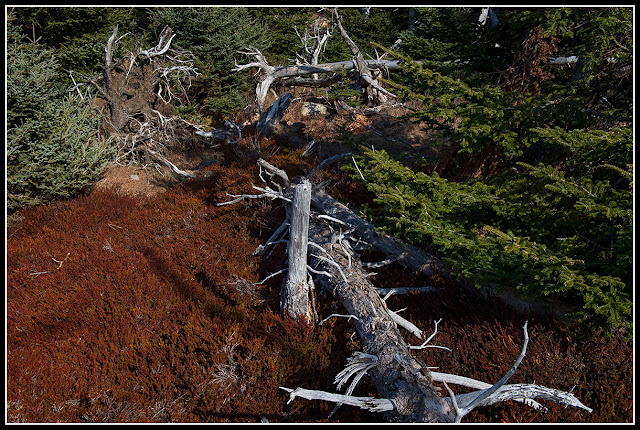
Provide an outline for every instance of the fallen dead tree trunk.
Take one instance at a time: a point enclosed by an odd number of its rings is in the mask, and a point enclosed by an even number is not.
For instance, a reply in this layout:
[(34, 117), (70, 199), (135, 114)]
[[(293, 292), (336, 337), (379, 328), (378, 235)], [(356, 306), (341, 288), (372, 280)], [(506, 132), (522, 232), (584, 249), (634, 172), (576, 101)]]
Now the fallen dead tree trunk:
[[(507, 385), (508, 380), (515, 372), (525, 354), (528, 341), (527, 325), (524, 326), (524, 344), (519, 357), (503, 378), (493, 385), (460, 376), (432, 372), (411, 354), (411, 350), (427, 347), (437, 332), (437, 322), (434, 333), (420, 345), (412, 346), (405, 342), (400, 329), (404, 327), (421, 340), (424, 334), (419, 330), (414, 330), (413, 325), (388, 308), (385, 301), (390, 292), (383, 299), (368, 279), (368, 275), (349, 242), (350, 235), (357, 230), (351, 227), (347, 232), (337, 231), (332, 225), (347, 226), (346, 222), (325, 213), (319, 213), (309, 209), (308, 251), (310, 258), (309, 271), (317, 275), (321, 288), (337, 297), (346, 310), (347, 316), (351, 318), (362, 341), (363, 350), (350, 358), (347, 367), (335, 377), (338, 390), (352, 379), (344, 395), (300, 388), (281, 388), (290, 393), (290, 402), (299, 396), (311, 400), (329, 400), (339, 405), (347, 404), (378, 412), (386, 412), (388, 420), (404, 422), (458, 422), (467, 414), (476, 408), (507, 400), (516, 400), (533, 407), (541, 407), (534, 399), (540, 398), (554, 401), (592, 411), (570, 393), (530, 384)], [(291, 206), (291, 213), (306, 214), (310, 196), (313, 201), (313, 192), (291, 193), (291, 186), (286, 173), (263, 160), (259, 161), (264, 188), (253, 187), (264, 194), (235, 196), (235, 200), (221, 204), (232, 203), (245, 198), (281, 198)], [(355, 397), (350, 395), (365, 374), (370, 376), (372, 383), (383, 398)], [(450, 383), (474, 388), (479, 391), (456, 396), (449, 387)], [(284, 186), (276, 185), (277, 190), (269, 186), (262, 176), (263, 169), (271, 176), (280, 178)], [(299, 239), (290, 238), (288, 251), (290, 256), (300, 246)], [(449, 397), (441, 395), (439, 388), (433, 384), (437, 381), (443, 382)], [(296, 272), (305, 263), (296, 260)], [(297, 274), (295, 279), (305, 279), (306, 274)], [(368, 237), (376, 237), (373, 233), (362, 233)], [(276, 240), (279, 234), (274, 234), (270, 240)], [(305, 229), (296, 227), (298, 233)], [(296, 283), (287, 281), (291, 287)]]
[(433, 384), (427, 367), (411, 355), (409, 346), (405, 342), (396, 323), (384, 301), (372, 286), (358, 259), (339, 241), (331, 242), (331, 231), (321, 223), (316, 221), (310, 225), (309, 240), (315, 244), (311, 257), (311, 266), (318, 272), (325, 272), (320, 277), (324, 289), (332, 293), (345, 308), (348, 314), (354, 316), (356, 329), (362, 341), (364, 359), (358, 372), (367, 372), (380, 395), (393, 405), (391, 420), (407, 422), (448, 422), (447, 405), (444, 399), (437, 394), (438, 390)]

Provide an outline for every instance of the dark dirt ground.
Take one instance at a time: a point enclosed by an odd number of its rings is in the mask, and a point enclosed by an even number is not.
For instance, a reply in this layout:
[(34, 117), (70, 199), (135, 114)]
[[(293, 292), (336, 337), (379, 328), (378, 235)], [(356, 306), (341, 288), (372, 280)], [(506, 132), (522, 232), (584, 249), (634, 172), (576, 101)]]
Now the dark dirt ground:
[[(303, 144), (315, 139), (314, 155), (319, 163), (330, 156), (354, 151), (353, 149), (341, 136), (349, 132), (356, 141), (365, 141), (374, 149), (383, 149), (395, 156), (409, 155), (408, 159), (417, 156), (436, 160), (441, 152), (442, 142), (438, 141), (422, 122), (416, 123), (399, 117), (409, 112), (407, 108), (398, 105), (376, 109), (361, 108), (348, 110), (340, 107), (331, 106), (328, 115), (304, 116), (301, 111), (305, 102), (301, 97), (293, 100), (282, 119), (286, 124), (303, 123), (305, 127), (296, 136), (280, 135), (275, 137), (277, 143), (292, 146)], [(139, 164), (121, 165), (112, 163), (92, 189), (114, 187), (124, 194), (151, 196), (164, 191), (183, 180), (164, 165), (152, 164), (145, 166)], [(222, 162), (223, 155), (219, 148), (198, 144), (184, 151), (166, 150), (167, 158), (179, 168), (195, 175), (202, 161), (215, 160)], [(238, 145), (248, 145), (247, 141), (255, 141), (256, 137), (249, 134)]]

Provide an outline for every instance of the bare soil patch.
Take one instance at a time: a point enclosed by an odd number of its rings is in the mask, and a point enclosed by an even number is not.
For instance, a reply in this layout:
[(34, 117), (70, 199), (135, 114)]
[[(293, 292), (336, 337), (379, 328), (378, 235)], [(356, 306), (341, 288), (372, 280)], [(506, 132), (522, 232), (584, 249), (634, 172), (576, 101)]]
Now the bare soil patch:
[[(102, 175), (100, 180), (91, 187), (90, 193), (96, 190), (110, 188), (115, 189), (120, 193), (127, 195), (142, 196), (150, 197), (163, 192), (184, 181), (185, 179), (176, 175), (166, 166), (154, 163), (144, 166), (137, 164), (121, 165), (112, 162)], [(195, 175), (209, 163), (222, 163), (222, 155), (218, 149), (200, 146), (196, 146), (186, 151), (166, 151), (167, 158), (182, 170)]]

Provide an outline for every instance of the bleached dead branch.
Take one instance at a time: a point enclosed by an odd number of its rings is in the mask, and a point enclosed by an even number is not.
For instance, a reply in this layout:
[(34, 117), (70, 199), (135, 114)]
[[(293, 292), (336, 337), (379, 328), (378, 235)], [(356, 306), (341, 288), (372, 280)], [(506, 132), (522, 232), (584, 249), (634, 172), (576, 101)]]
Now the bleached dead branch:
[[(324, 50), (327, 42), (331, 34), (328, 28), (326, 28), (323, 34), (322, 29), (316, 22), (311, 32), (307, 31), (302, 37), (300, 34), (296, 26), (293, 27), (303, 46), (303, 49), (306, 55), (297, 54), (296, 64), (300, 65), (304, 64), (317, 65), (321, 54)], [(314, 72), (313, 77), (314, 80), (318, 80), (318, 74)]]
[(410, 345), (409, 348), (412, 350), (417, 350), (426, 348), (430, 347), (435, 348), (445, 349), (446, 350), (451, 351), (450, 348), (444, 347), (445, 346), (433, 345), (428, 345), (431, 341), (436, 335), (438, 331), (438, 325), (441, 320), (441, 319), (437, 321), (434, 321), (434, 327), (435, 325), (434, 331), (421, 345), (417, 346)]
[(341, 317), (348, 318), (349, 320), (353, 318), (357, 320), (358, 319), (356, 316), (352, 315), (333, 314), (332, 314), (331, 314), (318, 323), (318, 326), (322, 325), (322, 324), (330, 319), (330, 318), (335, 317)]
[[(528, 342), (528, 335), (525, 324), (524, 328), (525, 338), (522, 350), (517, 360), (504, 377), (493, 385), (469, 378), (437, 372), (430, 372), (434, 382), (442, 382), (450, 396), (445, 398), (449, 403), (449, 416), (452, 422), (460, 422), (463, 417), (476, 408), (510, 400), (518, 401), (537, 409), (544, 407), (534, 399), (547, 400), (583, 409), (592, 413), (592, 409), (586, 406), (570, 393), (533, 384), (505, 384), (515, 371), (525, 355)], [(338, 406), (342, 404), (354, 405), (372, 411), (394, 411), (398, 405), (390, 399), (375, 399), (368, 397), (356, 397), (299, 388), (295, 390), (279, 387), (291, 393), (289, 403), (297, 396), (312, 400), (323, 400), (335, 402)], [(352, 376), (357, 375), (350, 388), (354, 387), (366, 372), (378, 364), (377, 357), (369, 354), (357, 353), (349, 361), (348, 366), (336, 376), (336, 381), (340, 382), (338, 389)], [(455, 395), (448, 384), (456, 384), (481, 390), (466, 394)], [(437, 321), (436, 329), (425, 343), (429, 342), (437, 332)], [(352, 390), (346, 393), (351, 394)]]
[(368, 410), (372, 412), (382, 412), (391, 411), (394, 409), (394, 405), (392, 401), (388, 399), (378, 399), (370, 397), (362, 397), (350, 396), (334, 393), (329, 393), (324, 391), (314, 390), (310, 390), (302, 388), (296, 388), (295, 390), (284, 387), (278, 387), (290, 393), (289, 401), (286, 403), (290, 403), (297, 397), (301, 397), (310, 400), (323, 400), (343, 404), (360, 407), (361, 409)]
[(402, 317), (396, 312), (389, 310), (388, 311), (391, 318), (395, 323), (409, 331), (417, 337), (422, 339), (422, 332), (419, 328), (409, 321)]
[[(422, 287), (399, 287), (389, 288), (373, 287), (379, 294), (383, 296), (397, 294), (422, 293), (432, 292), (436, 291), (436, 288), (427, 286)], [(376, 264), (381, 264), (379, 263), (369, 264), (363, 263), (363, 267), (371, 268), (380, 267)]]

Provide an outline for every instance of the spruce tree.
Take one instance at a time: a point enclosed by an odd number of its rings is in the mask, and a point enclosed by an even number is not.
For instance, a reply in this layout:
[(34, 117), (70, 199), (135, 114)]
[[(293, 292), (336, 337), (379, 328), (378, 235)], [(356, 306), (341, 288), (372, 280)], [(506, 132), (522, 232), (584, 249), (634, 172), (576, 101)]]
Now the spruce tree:
[[(563, 56), (575, 49), (590, 62), (578, 70), (557, 71), (532, 92), (506, 88), (459, 68), (450, 76), (446, 67), (432, 68), (429, 62), (418, 64), (406, 55), (389, 52), (405, 66), (404, 75), (385, 81), (404, 97), (422, 101), (424, 107), (408, 117), (430, 123), (442, 132), (445, 142), (468, 160), (481, 156), (488, 149), (499, 157), (499, 168), (475, 178), (461, 177), (450, 170), (436, 172), (434, 167), (420, 162), (411, 169), (382, 151), (365, 150), (358, 163), (368, 189), (375, 194), (375, 208), (362, 208), (380, 227), (438, 253), (458, 277), (501, 286), (512, 286), (524, 296), (552, 297), (578, 306), (575, 315), (583, 321), (606, 329), (625, 328), (631, 334), (633, 279), (632, 204), (633, 138), (631, 122), (624, 119), (629, 112), (625, 93), (631, 93), (624, 76), (629, 70), (629, 11), (618, 7), (589, 10), (550, 9), (536, 14), (518, 10), (504, 14), (512, 25), (527, 23), (541, 29), (541, 36), (556, 37)], [(610, 111), (603, 111), (593, 98), (607, 97), (602, 82), (616, 83)], [(614, 41), (605, 51), (588, 46), (603, 37), (603, 31)], [(360, 173), (351, 168), (353, 180), (361, 180)], [(598, 31), (590, 19), (600, 22)]]
[(112, 151), (108, 143), (99, 135), (98, 128), (102, 118), (93, 106), (89, 97), (82, 98), (76, 93), (70, 93), (55, 83), (57, 72), (57, 62), (51, 51), (35, 41), (29, 41), (12, 22), (14, 17), (10, 12), (7, 22), (7, 213), (11, 216), (18, 209), (73, 195), (95, 182), (109, 161)]
[[(434, 172), (430, 174), (413, 170), (381, 150), (364, 149), (364, 154), (357, 162), (368, 190), (374, 193), (375, 208), (362, 207), (364, 214), (383, 230), (422, 246), (427, 246), (449, 264), (456, 276), (477, 282), (515, 287), (523, 296), (552, 297), (579, 306), (575, 315), (582, 320), (608, 329), (623, 327), (630, 328), (632, 320), (632, 191), (628, 188), (611, 186), (609, 179), (597, 180), (588, 175), (574, 177), (553, 166), (520, 164), (521, 172), (509, 171), (486, 180), (449, 181)], [(628, 184), (631, 176), (631, 169), (608, 164), (602, 166), (618, 183), (620, 178)], [(347, 165), (354, 180), (361, 180), (360, 172)]]

